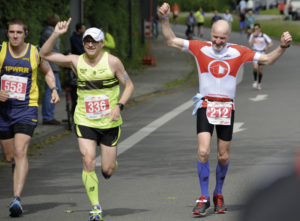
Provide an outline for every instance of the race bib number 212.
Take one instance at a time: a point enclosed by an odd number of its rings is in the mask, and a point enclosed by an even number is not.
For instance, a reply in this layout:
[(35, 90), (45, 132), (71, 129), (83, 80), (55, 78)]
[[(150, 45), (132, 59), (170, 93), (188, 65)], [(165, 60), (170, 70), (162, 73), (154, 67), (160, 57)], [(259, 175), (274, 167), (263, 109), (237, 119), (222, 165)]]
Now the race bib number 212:
[(231, 125), (231, 118), (232, 106), (232, 102), (220, 102), (208, 101), (207, 105), (207, 109), (206, 112), (207, 118), (210, 124), (219, 125)]

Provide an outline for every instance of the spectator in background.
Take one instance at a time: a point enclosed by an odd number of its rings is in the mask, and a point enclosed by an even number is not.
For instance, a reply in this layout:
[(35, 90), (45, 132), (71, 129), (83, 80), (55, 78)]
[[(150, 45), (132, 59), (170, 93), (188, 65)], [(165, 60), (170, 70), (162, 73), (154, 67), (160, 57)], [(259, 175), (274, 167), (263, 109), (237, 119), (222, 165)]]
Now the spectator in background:
[(103, 51), (109, 52), (110, 54), (111, 50), (111, 49), (115, 49), (116, 46), (115, 41), (113, 37), (109, 32), (105, 32), (105, 36), (104, 43)]
[(85, 33), (86, 28), (85, 24), (81, 23), (77, 23), (76, 26), (76, 31), (74, 31), (70, 39), (71, 47), (71, 53), (73, 54), (80, 55), (85, 52), (83, 46), (82, 39), (84, 31)]
[(247, 34), (248, 39), (251, 34), (254, 27), (255, 18), (252, 11), (249, 11), (246, 16), (246, 22)]
[(247, 4), (245, 0), (241, 0), (239, 3), (239, 13), (245, 13), (246, 11)]
[(245, 26), (246, 23), (245, 22), (246, 16), (244, 12), (240, 12), (239, 14), (239, 18), (240, 22), (239, 21), (240, 30), (240, 34), (243, 35), (244, 34), (246, 25)]
[(203, 36), (203, 28), (205, 20), (203, 9), (200, 7), (198, 11), (195, 13), (197, 21), (197, 26), (198, 30), (197, 34), (200, 38), (201, 37)]
[[(51, 101), (51, 97), (52, 91), (46, 83), (45, 86), (45, 90), (43, 98), (42, 108), (42, 112), (43, 124), (50, 125), (58, 125), (61, 123), (54, 118), (55, 109), (55, 104), (50, 102)], [(42, 31), (40, 41), (40, 45), (41, 47), (50, 36), (52, 34), (57, 23), (60, 19), (58, 15), (56, 14), (47, 17), (47, 24), (43, 30)], [(53, 70), (56, 82), (56, 88), (59, 95), (61, 94), (61, 86), (59, 76), (58, 74), (59, 70), (59, 66), (49, 62), (52, 69)], [(53, 50), (55, 52), (60, 52), (60, 40), (59, 37), (55, 43)]]
[(222, 19), (222, 17), (218, 14), (218, 10), (215, 10), (214, 12), (214, 16), (212, 17), (211, 24), (212, 24), (217, 21)]
[(194, 27), (196, 23), (196, 19), (194, 15), (193, 11), (190, 11), (189, 15), (186, 18), (186, 27), (187, 25), (186, 33), (187, 39), (192, 39), (192, 38), (194, 35)]
[(252, 0), (248, 0), (246, 6), (246, 8), (247, 12), (255, 10), (254, 9), (254, 1)]
[(231, 3), (231, 9), (232, 13), (236, 14), (234, 13), (236, 13), (237, 3), (236, 5), (236, 0), (232, 0)]
[(282, 0), (281, 2), (279, 2), (278, 6), (280, 14), (281, 21), (282, 20), (284, 20), (284, 12), (285, 4)]
[(223, 14), (223, 19), (227, 21), (230, 25), (231, 27), (233, 20), (233, 18), (229, 11), (229, 9), (226, 9), (224, 15)]
[(174, 24), (177, 24), (177, 17), (178, 19), (180, 9), (177, 3), (173, 3), (175, 4), (173, 5), (171, 11), (172, 9), (173, 19)]

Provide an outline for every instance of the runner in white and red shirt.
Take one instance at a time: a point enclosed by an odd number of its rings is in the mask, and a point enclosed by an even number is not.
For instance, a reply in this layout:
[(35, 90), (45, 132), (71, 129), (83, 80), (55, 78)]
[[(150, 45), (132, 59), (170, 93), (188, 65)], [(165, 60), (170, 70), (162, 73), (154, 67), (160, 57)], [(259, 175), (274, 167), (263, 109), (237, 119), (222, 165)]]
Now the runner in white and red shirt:
[[(261, 28), (260, 24), (256, 23), (255, 25), (254, 23), (254, 32), (250, 35), (248, 44), (254, 51), (259, 52), (263, 54), (273, 46), (272, 39), (266, 34), (261, 32)], [(263, 67), (264, 66), (257, 63), (258, 62), (253, 62), (253, 69), (254, 81), (252, 85), (252, 87), (257, 89), (259, 90), (263, 89), (261, 84), (263, 73), (262, 74)]]
[(213, 194), (215, 209), (215, 213), (226, 213), (226, 209), (222, 192), (222, 188), (229, 164), (229, 154), (232, 136), (234, 119), (234, 102), (236, 87), (236, 82), (238, 71), (243, 63), (256, 61), (260, 64), (267, 65), (274, 63), (284, 52), (291, 42), (292, 38), (288, 32), (284, 32), (281, 37), (280, 44), (276, 49), (267, 54), (262, 54), (245, 47), (234, 44), (227, 43), (230, 36), (230, 26), (226, 20), (219, 20), (213, 24), (211, 32), (211, 41), (207, 42), (195, 40), (186, 40), (176, 37), (169, 24), (170, 7), (168, 3), (164, 3), (159, 9), (159, 13), (162, 20), (162, 34), (167, 45), (171, 47), (190, 52), (194, 56), (198, 68), (199, 82), (199, 91), (193, 99), (195, 106), (193, 114), (197, 114), (198, 157), (197, 167), (201, 191), (201, 197), (196, 201), (196, 205), (193, 210), (194, 215), (202, 216), (206, 215), (206, 211), (210, 205), (210, 199), (208, 187), (209, 175), (209, 158), (211, 138), (215, 125), (218, 139), (218, 164), (216, 170), (216, 186)]

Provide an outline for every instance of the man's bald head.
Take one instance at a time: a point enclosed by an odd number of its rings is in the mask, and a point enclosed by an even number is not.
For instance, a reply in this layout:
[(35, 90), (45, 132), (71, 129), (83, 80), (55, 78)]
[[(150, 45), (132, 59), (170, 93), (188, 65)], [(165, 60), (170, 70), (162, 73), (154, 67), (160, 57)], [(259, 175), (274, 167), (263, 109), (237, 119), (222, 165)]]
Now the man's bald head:
[(231, 32), (231, 28), (229, 24), (226, 20), (221, 19), (221, 20), (216, 21), (212, 26), (212, 28), (211, 32), (216, 32), (220, 33), (225, 34), (228, 36), (228, 40), (229, 39)]
[(231, 30), (230, 26), (228, 22), (224, 20), (217, 20), (213, 25), (211, 31), (211, 37), (212, 45), (215, 50), (220, 51), (224, 48), (230, 38)]

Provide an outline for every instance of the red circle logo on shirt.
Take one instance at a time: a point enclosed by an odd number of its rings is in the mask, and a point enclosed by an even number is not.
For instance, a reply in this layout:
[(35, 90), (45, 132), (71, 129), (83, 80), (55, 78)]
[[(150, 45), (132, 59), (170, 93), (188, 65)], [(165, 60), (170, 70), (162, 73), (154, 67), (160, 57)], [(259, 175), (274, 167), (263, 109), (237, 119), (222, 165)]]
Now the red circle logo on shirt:
[(230, 69), (230, 67), (228, 63), (224, 61), (219, 61), (215, 60), (211, 62), (210, 62), (208, 66), (208, 69), (211, 74), (215, 77), (217, 78), (221, 78), (225, 76), (229, 73)]

